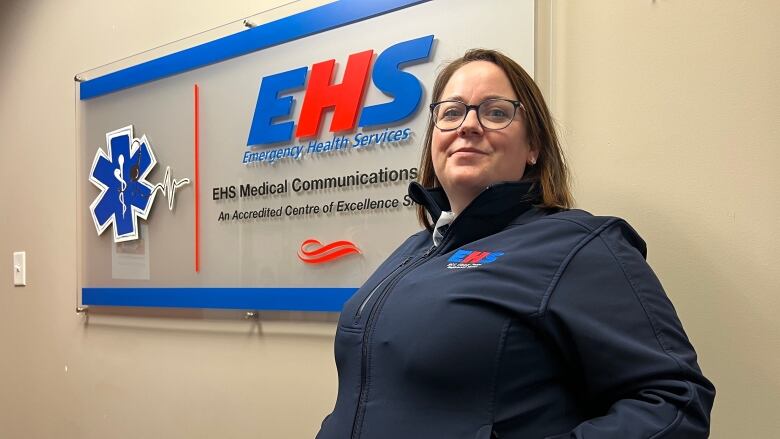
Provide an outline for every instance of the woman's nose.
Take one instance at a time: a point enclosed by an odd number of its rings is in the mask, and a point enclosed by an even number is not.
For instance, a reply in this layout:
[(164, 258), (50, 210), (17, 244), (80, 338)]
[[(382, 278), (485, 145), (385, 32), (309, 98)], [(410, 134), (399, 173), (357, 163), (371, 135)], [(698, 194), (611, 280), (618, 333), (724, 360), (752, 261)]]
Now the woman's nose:
[(477, 114), (477, 109), (473, 108), (468, 108), (465, 118), (459, 129), (459, 135), (474, 134), (481, 134), (483, 130)]

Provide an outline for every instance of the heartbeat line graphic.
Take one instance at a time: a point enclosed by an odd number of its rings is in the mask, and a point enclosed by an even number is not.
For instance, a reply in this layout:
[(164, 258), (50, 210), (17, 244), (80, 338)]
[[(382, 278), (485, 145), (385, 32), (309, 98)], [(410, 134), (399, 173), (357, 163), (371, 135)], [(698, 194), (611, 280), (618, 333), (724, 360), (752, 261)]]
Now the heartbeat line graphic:
[(152, 193), (153, 195), (158, 191), (162, 192), (163, 196), (165, 196), (168, 201), (168, 206), (169, 210), (173, 211), (176, 190), (182, 186), (190, 184), (190, 178), (184, 178), (179, 180), (171, 178), (171, 167), (167, 165), (163, 179), (163, 182), (155, 184)]
[[(161, 183), (156, 183), (153, 188), (150, 194), (145, 196), (147, 198), (152, 198), (159, 190), (168, 201), (168, 207), (171, 212), (173, 210), (176, 192), (177, 189), (185, 185), (190, 184), (190, 178), (184, 178), (179, 180), (172, 178), (170, 166), (166, 166), (165, 174)], [(128, 183), (124, 178), (124, 156), (120, 154), (117, 160), (118, 164), (118, 168), (114, 170), (114, 175), (120, 183), (119, 200), (122, 206), (122, 216), (124, 217), (127, 209), (124, 197), (124, 193), (128, 187)], [(140, 174), (139, 172), (141, 155), (139, 153), (137, 162), (133, 164), (130, 170), (130, 177), (131, 181), (138, 181)], [(139, 148), (141, 143), (138, 139), (134, 139), (131, 145), (135, 148)]]

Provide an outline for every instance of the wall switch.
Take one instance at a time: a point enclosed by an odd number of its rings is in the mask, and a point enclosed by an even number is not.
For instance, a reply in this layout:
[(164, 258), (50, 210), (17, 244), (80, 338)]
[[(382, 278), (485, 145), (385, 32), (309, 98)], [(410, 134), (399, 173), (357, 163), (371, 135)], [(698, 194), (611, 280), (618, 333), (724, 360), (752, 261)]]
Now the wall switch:
[(13, 255), (14, 286), (26, 286), (26, 253), (22, 251), (23, 252), (14, 252)]

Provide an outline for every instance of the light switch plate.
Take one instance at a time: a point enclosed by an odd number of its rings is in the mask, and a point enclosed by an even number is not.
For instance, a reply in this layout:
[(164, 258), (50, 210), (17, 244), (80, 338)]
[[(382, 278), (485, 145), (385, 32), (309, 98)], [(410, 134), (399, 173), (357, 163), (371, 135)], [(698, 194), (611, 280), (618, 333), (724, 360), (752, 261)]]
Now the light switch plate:
[(26, 253), (22, 251), (23, 252), (14, 252), (13, 255), (14, 286), (26, 286)]

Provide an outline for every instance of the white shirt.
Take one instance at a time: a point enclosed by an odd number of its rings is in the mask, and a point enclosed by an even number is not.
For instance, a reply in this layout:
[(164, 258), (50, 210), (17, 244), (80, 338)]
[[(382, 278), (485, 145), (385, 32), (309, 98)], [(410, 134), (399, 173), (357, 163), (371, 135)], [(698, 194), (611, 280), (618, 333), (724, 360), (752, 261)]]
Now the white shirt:
[(439, 230), (440, 227), (446, 226), (453, 222), (456, 216), (453, 212), (449, 211), (443, 211), (435, 224), (434, 229), (432, 236), (434, 246), (438, 246), (443, 238), (443, 234)]

